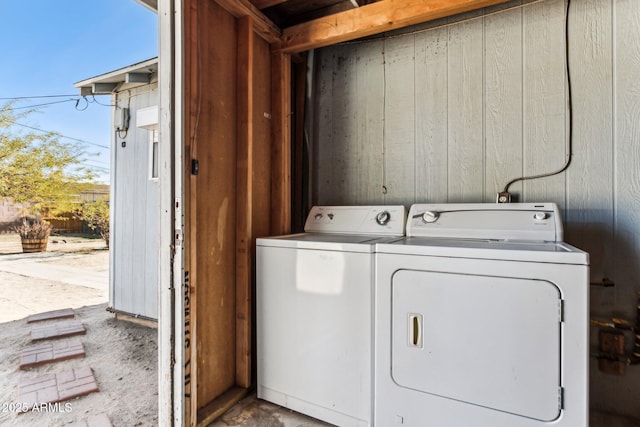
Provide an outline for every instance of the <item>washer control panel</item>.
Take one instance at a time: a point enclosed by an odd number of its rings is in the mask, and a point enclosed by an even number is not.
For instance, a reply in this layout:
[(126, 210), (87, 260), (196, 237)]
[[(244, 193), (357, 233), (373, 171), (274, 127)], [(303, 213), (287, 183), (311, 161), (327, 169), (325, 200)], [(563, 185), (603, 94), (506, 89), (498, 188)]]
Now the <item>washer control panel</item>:
[(352, 234), (362, 234), (404, 236), (406, 217), (406, 208), (401, 205), (392, 205), (390, 206), (314, 206), (309, 213), (305, 226), (305, 232)]
[(406, 236), (412, 236), (496, 240), (553, 241), (563, 241), (563, 229), (558, 206), (553, 203), (525, 203), (491, 204), (416, 204), (411, 207), (407, 223)]

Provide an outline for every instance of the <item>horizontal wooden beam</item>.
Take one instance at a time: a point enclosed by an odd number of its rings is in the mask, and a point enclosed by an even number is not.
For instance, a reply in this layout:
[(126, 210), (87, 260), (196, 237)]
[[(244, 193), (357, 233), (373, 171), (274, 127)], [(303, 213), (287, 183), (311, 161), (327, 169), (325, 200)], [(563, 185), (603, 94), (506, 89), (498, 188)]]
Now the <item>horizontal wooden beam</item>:
[(141, 83), (146, 84), (150, 83), (151, 78), (151, 74), (149, 73), (127, 73), (125, 77), (125, 83)]
[(291, 54), (372, 35), (461, 13), (509, 1), (510, 0), (384, 0), (375, 3), (321, 18), (284, 29), (279, 43), (274, 44), (273, 51)]
[(254, 31), (268, 42), (273, 43), (280, 40), (281, 32), (280, 28), (276, 25), (251, 3), (247, 0), (215, 0), (219, 5), (236, 18), (251, 17), (253, 22)]
[(270, 7), (278, 5), (287, 1), (289, 0), (252, 0), (251, 2), (259, 9), (261, 10)]
[(204, 407), (198, 410), (197, 423), (197, 427), (203, 427), (208, 426), (215, 420), (224, 414), (248, 394), (249, 390), (239, 387), (232, 387), (232, 388)]
[(114, 91), (118, 85), (117, 83), (94, 83), (92, 86), (92, 93), (95, 94), (108, 94)]

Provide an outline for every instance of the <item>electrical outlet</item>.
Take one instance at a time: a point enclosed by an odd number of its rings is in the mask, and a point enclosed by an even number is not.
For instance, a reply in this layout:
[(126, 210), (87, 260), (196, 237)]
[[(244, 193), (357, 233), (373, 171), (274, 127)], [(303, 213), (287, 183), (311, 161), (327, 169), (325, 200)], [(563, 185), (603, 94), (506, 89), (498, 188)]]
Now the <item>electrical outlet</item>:
[(508, 192), (501, 192), (497, 193), (496, 203), (511, 203), (511, 194)]

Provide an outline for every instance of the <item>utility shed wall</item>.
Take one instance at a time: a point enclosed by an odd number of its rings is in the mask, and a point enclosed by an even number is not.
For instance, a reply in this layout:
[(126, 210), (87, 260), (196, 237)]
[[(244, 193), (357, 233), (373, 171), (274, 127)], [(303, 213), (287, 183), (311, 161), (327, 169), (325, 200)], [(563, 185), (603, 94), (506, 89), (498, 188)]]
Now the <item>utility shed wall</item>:
[[(564, 0), (547, 0), (533, 3), (517, 1), (375, 38), (316, 50), (311, 160), (312, 200), (315, 204), (337, 205), (432, 202), (494, 202), (497, 194), (513, 178), (559, 170), (567, 158), (568, 117), (565, 66)], [(572, 0), (569, 23), (574, 115), (573, 161), (567, 172), (552, 177), (516, 183), (510, 189), (521, 202), (555, 202), (562, 208), (566, 241), (590, 252), (592, 281), (614, 280), (615, 288), (591, 288), (591, 316), (609, 318), (615, 313), (635, 321), (636, 292), (640, 290), (640, 183), (640, 83), (640, 2), (633, 0)], [(629, 367), (624, 377), (601, 374), (593, 360), (590, 373), (591, 405), (597, 409), (640, 418), (640, 367)], [(627, 335), (627, 351), (631, 350), (631, 335)], [(591, 347), (597, 347), (595, 328)]]
[(137, 110), (158, 105), (158, 87), (157, 82), (117, 93), (112, 96), (114, 117), (120, 117), (123, 108), (128, 108), (130, 116), (128, 130), (116, 131), (114, 121), (114, 138), (112, 146), (112, 182), (111, 213), (113, 217), (111, 232), (110, 302), (115, 310), (136, 316), (141, 316), (152, 319), (158, 319), (158, 299), (159, 195), (158, 179), (151, 179), (150, 165), (152, 161), (151, 140), (151, 131), (136, 126)]

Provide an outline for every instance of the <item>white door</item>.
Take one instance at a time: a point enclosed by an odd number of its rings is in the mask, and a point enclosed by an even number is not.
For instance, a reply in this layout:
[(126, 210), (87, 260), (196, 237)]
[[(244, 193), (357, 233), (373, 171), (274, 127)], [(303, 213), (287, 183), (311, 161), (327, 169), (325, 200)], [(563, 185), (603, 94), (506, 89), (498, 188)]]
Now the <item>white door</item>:
[(559, 289), (549, 281), (490, 276), (410, 270), (399, 270), (392, 277), (392, 323), (391, 374), (394, 381), (401, 387), (543, 421), (552, 421), (560, 415), (561, 317), (561, 298)]

